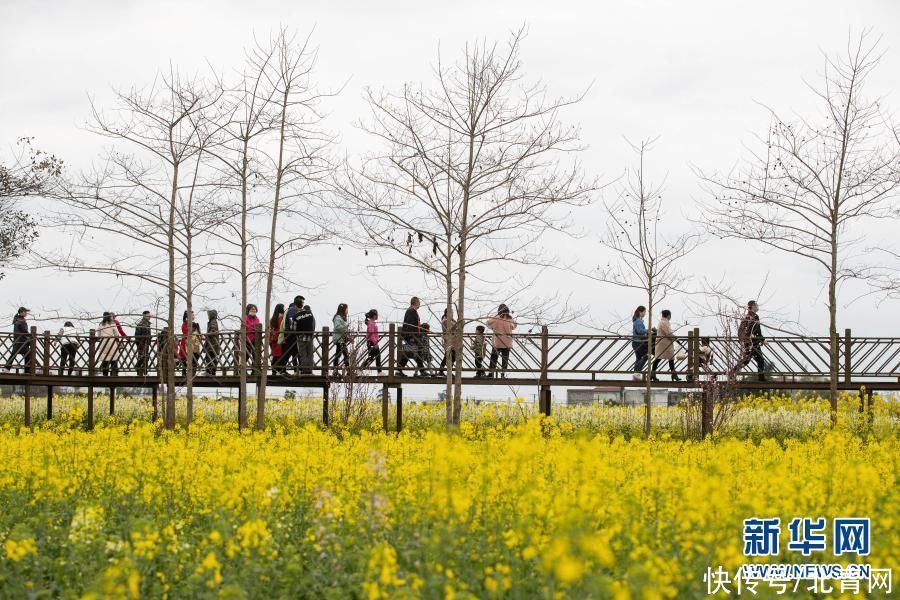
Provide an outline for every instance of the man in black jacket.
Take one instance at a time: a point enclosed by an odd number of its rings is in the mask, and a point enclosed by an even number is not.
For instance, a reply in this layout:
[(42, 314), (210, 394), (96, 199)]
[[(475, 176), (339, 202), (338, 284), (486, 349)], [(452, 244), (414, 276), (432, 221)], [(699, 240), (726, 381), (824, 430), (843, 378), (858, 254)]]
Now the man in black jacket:
[(138, 376), (147, 376), (148, 372), (149, 352), (152, 335), (151, 322), (150, 318), (151, 314), (149, 310), (142, 311), (142, 317), (135, 327), (134, 336), (137, 352), (137, 364), (136, 368)]
[(27, 322), (27, 317), (30, 311), (24, 307), (20, 307), (13, 319), (13, 329), (14, 335), (13, 339), (12, 350), (6, 363), (6, 369), (11, 369), (17, 355), (22, 355), (24, 366), (26, 371), (30, 368), (31, 360), (29, 330)]
[(765, 341), (762, 334), (758, 311), (758, 303), (752, 299), (748, 304), (748, 312), (742, 320), (738, 330), (738, 338), (742, 345), (743, 353), (738, 369), (742, 368), (748, 365), (751, 359), (755, 361), (757, 368), (759, 381), (765, 381), (765, 361), (761, 351), (761, 347)]
[(292, 368), (295, 374), (297, 372), (299, 351), (297, 337), (297, 318), (304, 305), (305, 298), (299, 295), (294, 298), (293, 303), (288, 307), (284, 317), (283, 326), (284, 337), (283, 346), (283, 353), (279, 360), (280, 365), (284, 367), (286, 371)]
[(398, 361), (398, 376), (405, 376), (402, 370), (407, 364), (410, 358), (414, 359), (419, 374), (426, 377), (432, 376), (424, 368), (421, 352), (422, 330), (418, 310), (421, 304), (418, 297), (413, 297), (410, 302), (410, 306), (406, 311), (400, 332), (401, 342)]
[(294, 322), (294, 329), (296, 333), (296, 342), (300, 368), (300, 374), (312, 374), (312, 368), (315, 359), (314, 354), (314, 347), (313, 343), (316, 326), (315, 318), (309, 305), (304, 305), (298, 312)]

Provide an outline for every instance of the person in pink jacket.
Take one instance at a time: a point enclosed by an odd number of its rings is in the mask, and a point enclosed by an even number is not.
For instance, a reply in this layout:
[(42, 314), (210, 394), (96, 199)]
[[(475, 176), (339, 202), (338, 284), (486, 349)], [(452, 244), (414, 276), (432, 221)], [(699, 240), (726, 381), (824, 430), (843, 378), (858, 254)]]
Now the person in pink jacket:
[(492, 340), (492, 347), (489, 366), (490, 370), (489, 377), (495, 377), (498, 356), (502, 357), (501, 368), (501, 377), (505, 377), (506, 372), (508, 365), (510, 352), (513, 344), (512, 331), (516, 328), (517, 324), (511, 315), (509, 308), (505, 304), (501, 304), (498, 309), (498, 314), (494, 317), (489, 318), (486, 323), (493, 333)]
[(372, 309), (365, 314), (366, 332), (366, 339), (368, 354), (367, 358), (362, 366), (363, 370), (367, 368), (374, 362), (376, 366), (378, 374), (381, 374), (382, 368), (379, 343), (380, 339), (378, 325), (378, 313), (376, 309)]

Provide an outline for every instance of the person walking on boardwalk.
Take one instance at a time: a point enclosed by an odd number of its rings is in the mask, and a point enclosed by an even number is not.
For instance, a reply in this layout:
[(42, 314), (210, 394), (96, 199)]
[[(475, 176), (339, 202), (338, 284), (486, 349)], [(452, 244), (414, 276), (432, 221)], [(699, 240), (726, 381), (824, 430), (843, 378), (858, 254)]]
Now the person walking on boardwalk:
[(374, 362), (376, 366), (378, 374), (382, 373), (382, 366), (380, 352), (380, 339), (378, 325), (378, 313), (376, 309), (372, 309), (365, 314), (366, 333), (367, 355), (366, 360), (362, 366), (363, 370), (367, 368)]
[(189, 335), (188, 323), (190, 315), (190, 320), (193, 321), (193, 312), (186, 310), (183, 313), (183, 321), (181, 327), (181, 333), (182, 333), (178, 348), (178, 354), (177, 356), (179, 360), (185, 368), (190, 354), (188, 341)]
[(399, 350), (398, 369), (397, 376), (405, 376), (403, 370), (412, 358), (416, 364), (417, 372), (427, 374), (423, 376), (430, 376), (424, 370), (420, 348), (422, 332), (418, 310), (421, 305), (419, 297), (411, 297), (410, 305), (406, 310), (400, 332), (401, 340), (401, 346)]
[(99, 339), (98, 344), (97, 358), (101, 364), (101, 369), (104, 376), (118, 376), (119, 341), (121, 337), (111, 313), (104, 313), (102, 321), (97, 333)]
[(492, 330), (492, 349), (490, 359), (490, 372), (489, 377), (495, 377), (498, 356), (502, 358), (500, 376), (505, 378), (509, 360), (510, 353), (513, 343), (512, 332), (517, 326), (516, 321), (512, 318), (511, 313), (506, 304), (500, 304), (497, 315), (488, 319), (486, 323), (488, 328)]
[(635, 363), (634, 372), (636, 376), (642, 374), (648, 360), (648, 331), (643, 319), (646, 313), (646, 307), (641, 305), (636, 308), (632, 318), (632, 346), (635, 356)]
[(29, 328), (26, 320), (31, 310), (24, 307), (20, 307), (14, 316), (12, 321), (14, 334), (11, 352), (7, 360), (6, 365), (7, 370), (11, 369), (17, 355), (23, 356), (23, 360), (24, 368), (26, 372), (30, 369), (32, 358), (30, 349)]
[(333, 366), (336, 367), (341, 363), (345, 368), (349, 368), (350, 364), (348, 347), (349, 335), (349, 311), (347, 303), (340, 303), (333, 318), (333, 338), (335, 349), (333, 360)]
[(151, 314), (149, 310), (143, 311), (141, 320), (135, 325), (134, 336), (137, 352), (137, 361), (136, 370), (138, 376), (147, 376), (150, 350), (150, 345), (152, 336), (151, 321)]
[(661, 311), (661, 318), (657, 326), (657, 334), (655, 343), (652, 381), (658, 381), (655, 374), (661, 361), (666, 360), (668, 363), (673, 381), (680, 381), (675, 366), (675, 338), (671, 323), (671, 313), (668, 309)]
[(67, 373), (70, 377), (74, 369), (75, 360), (79, 343), (76, 329), (71, 321), (66, 321), (63, 326), (59, 331), (57, 335), (60, 345), (60, 359), (59, 374), (61, 377), (66, 369)]
[(208, 320), (205, 339), (204, 341), (205, 365), (206, 375), (215, 376), (217, 372), (221, 348), (221, 343), (219, 330), (218, 315), (216, 309), (210, 309), (206, 311)]
[(297, 333), (296, 341), (298, 350), (298, 357), (300, 368), (300, 374), (308, 375), (313, 373), (312, 368), (315, 360), (314, 349), (314, 337), (316, 326), (316, 321), (311, 309), (311, 305), (305, 304), (300, 310), (295, 322), (295, 329)]
[(256, 348), (255, 344), (257, 337), (257, 331), (261, 323), (258, 315), (258, 307), (254, 304), (248, 304), (246, 308), (245, 322), (246, 332), (247, 359), (251, 364), (255, 364), (256, 354)]
[(296, 323), (297, 325), (297, 318), (304, 305), (305, 297), (298, 295), (287, 308), (283, 319), (281, 323), (280, 334), (278, 340), (282, 347), (282, 352), (281, 365), (284, 372), (291, 370), (295, 373), (297, 372), (299, 355), (298, 348)]
[(758, 303), (754, 300), (750, 300), (747, 306), (747, 311), (738, 328), (738, 338), (742, 347), (742, 357), (737, 370), (747, 366), (752, 359), (757, 364), (758, 380), (762, 382), (766, 381), (765, 370), (765, 360), (761, 350), (761, 346), (765, 343), (758, 314)]
[(269, 330), (268, 334), (273, 372), (275, 374), (283, 373), (284, 369), (282, 361), (283, 353), (283, 345), (279, 341), (281, 334), (281, 329), (285, 315), (285, 309), (284, 304), (278, 303), (275, 307), (269, 323)]
[[(201, 329), (199, 323), (193, 321), (191, 329), (191, 333), (188, 339), (188, 354), (191, 361), (192, 368), (192, 372), (195, 376), (198, 372), (203, 344)], [(185, 376), (187, 376), (187, 368), (185, 362)]]
[(474, 361), (476, 369), (475, 377), (480, 378), (484, 377), (485, 373), (483, 369), (483, 364), (485, 353), (485, 335), (486, 328), (482, 325), (478, 325), (476, 328), (476, 332), (471, 341), (471, 347), (474, 357)]
[(440, 366), (439, 377), (445, 376), (444, 368), (447, 364), (449, 355), (450, 363), (448, 367), (452, 372), (455, 366), (457, 358), (456, 353), (457, 329), (457, 322), (448, 316), (448, 309), (445, 307), (441, 321), (442, 339), (444, 347), (444, 351)]

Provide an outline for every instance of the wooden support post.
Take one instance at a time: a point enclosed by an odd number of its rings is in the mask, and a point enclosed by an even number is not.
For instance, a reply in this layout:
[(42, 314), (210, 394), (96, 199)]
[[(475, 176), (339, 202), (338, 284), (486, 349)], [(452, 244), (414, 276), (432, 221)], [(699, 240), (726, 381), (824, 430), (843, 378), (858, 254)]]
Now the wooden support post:
[(109, 391), (109, 415), (112, 416), (115, 414), (115, 408), (116, 390), (115, 386), (110, 386)]
[[(97, 343), (96, 332), (93, 328), (89, 332), (88, 362), (88, 376), (93, 377), (96, 372), (96, 347)], [(89, 387), (92, 395), (92, 387)]]
[(382, 385), (382, 413), (383, 429), (386, 433), (389, 429), (389, 407), (390, 393), (388, 385), (386, 383)]
[(93, 385), (89, 384), (88, 387), (88, 395), (87, 402), (88, 400), (87, 415), (88, 429), (92, 430), (94, 426), (94, 389)]
[(549, 343), (548, 326), (542, 326), (541, 331), (541, 382), (546, 383), (548, 379), (549, 357)]
[(32, 423), (31, 420), (31, 413), (32, 409), (31, 402), (31, 383), (26, 383), (24, 387), (24, 409), (25, 413), (24, 418), (25, 426), (30, 427)]
[(871, 427), (874, 421), (873, 393), (874, 389), (867, 389), (867, 412), (868, 422)]
[(711, 390), (703, 389), (701, 392), (701, 435), (704, 439), (713, 434), (713, 397)]
[[(245, 368), (247, 365), (241, 365), (240, 354), (240, 344), (241, 342), (240, 331), (238, 331), (233, 334), (233, 344), (232, 342), (233, 349), (231, 354), (233, 355), (234, 373), (235, 376), (240, 376), (240, 369)], [(227, 374), (227, 367), (223, 366), (223, 373)], [(239, 400), (240, 402), (240, 395)]]
[(694, 381), (694, 364), (697, 360), (695, 348), (694, 330), (688, 331), (687, 346), (687, 381)]
[(243, 430), (243, 424), (242, 420), (243, 408), (246, 402), (246, 387), (242, 388), (238, 384), (238, 424), (239, 430)]
[(36, 373), (36, 360), (37, 356), (36, 352), (37, 346), (37, 328), (33, 326), (30, 328), (29, 355), (28, 366), (25, 372), (33, 378)]
[(329, 389), (330, 387), (327, 382), (323, 387), (323, 423), (326, 427), (330, 426), (329, 403)]
[(392, 379), (395, 375), (396, 349), (396, 329), (395, 324), (391, 323), (389, 326), (388, 351), (388, 377)]
[(860, 387), (858, 394), (859, 398), (859, 404), (858, 411), (861, 415), (864, 412), (867, 398), (866, 394), (866, 390), (864, 387)]
[(47, 418), (49, 422), (53, 417), (53, 402), (54, 390), (53, 386), (49, 385), (47, 387)]
[(539, 392), (539, 411), (541, 414), (549, 417), (551, 414), (552, 399), (550, 386), (545, 384), (540, 387)]
[(403, 401), (402, 397), (403, 393), (402, 390), (402, 386), (398, 386), (396, 392), (397, 397), (396, 400), (396, 432), (399, 433), (402, 429), (402, 425), (403, 419), (402, 415)]
[(50, 375), (51, 359), (51, 343), (50, 332), (45, 330), (43, 333), (43, 366), (42, 364), (43, 375), (47, 376)]
[(844, 383), (848, 385), (851, 384), (852, 369), (851, 358), (851, 329), (845, 329), (844, 342)]
[(330, 332), (328, 327), (323, 327), (322, 332), (322, 344), (321, 359), (322, 357), (321, 376), (327, 380), (329, 372), (330, 342)]
[(158, 419), (158, 385), (155, 384), (151, 386), (152, 402), (152, 410), (151, 421), (154, 422)]
[(254, 349), (254, 374), (258, 379), (261, 375), (261, 368), (268, 368), (262, 364), (262, 328), (260, 324), (256, 324), (254, 327), (254, 339), (253, 343)]
[(694, 335), (694, 361), (693, 368), (694, 366), (693, 375), (695, 381), (699, 381), (701, 373), (700, 372), (700, 353), (699, 349), (701, 344), (700, 339), (700, 335), (699, 328), (695, 327), (693, 331)]

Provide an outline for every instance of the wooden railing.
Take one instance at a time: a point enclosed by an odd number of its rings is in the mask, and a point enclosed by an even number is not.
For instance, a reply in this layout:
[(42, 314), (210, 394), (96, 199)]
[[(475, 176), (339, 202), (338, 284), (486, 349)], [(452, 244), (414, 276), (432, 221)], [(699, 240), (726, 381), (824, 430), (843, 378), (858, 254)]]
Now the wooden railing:
[[(543, 384), (586, 384), (593, 381), (634, 382), (635, 356), (632, 335), (551, 334), (546, 328), (538, 332), (514, 333), (505, 370), (501, 350), (497, 350), (495, 369), (490, 369), (494, 350), (490, 333), (485, 334), (480, 366), (474, 350), (476, 334), (464, 334), (461, 358), (463, 376), (491, 383), (489, 375)], [(33, 326), (29, 334), (0, 333), (0, 367), (7, 367), (0, 380), (44, 382), (55, 378), (66, 384), (75, 380), (116, 381), (131, 384), (160, 381), (160, 359), (166, 343), (157, 336), (150, 338), (102, 338), (94, 331), (74, 337), (74, 360), (63, 365), (63, 341), (49, 331), (39, 332)], [(423, 360), (426, 371), (438, 372), (444, 355), (444, 343), (441, 333), (418, 336), (418, 346), (408, 345), (393, 324), (379, 336), (380, 374), (374, 360), (369, 361), (369, 349), (364, 332), (351, 332), (347, 338), (349, 368), (338, 354), (328, 327), (310, 334), (311, 358), (305, 365), (272, 362), (267, 367), (277, 380), (370, 377), (393, 381), (401, 376), (416, 377), (416, 358)], [(748, 350), (738, 339), (719, 337), (702, 338), (696, 329), (675, 338), (676, 373), (684, 378), (736, 376), (751, 379), (758, 373), (755, 359), (744, 365)], [(828, 337), (769, 337), (761, 347), (767, 377), (771, 382), (803, 381), (812, 383), (829, 378), (831, 371)], [(838, 376), (842, 387), (870, 382), (895, 383), (900, 375), (900, 338), (853, 337), (848, 329), (839, 341)], [(210, 338), (204, 335), (193, 376), (198, 384), (228, 383), (244, 368), (251, 377), (259, 375), (263, 343), (269, 342), (263, 332), (253, 331), (245, 365), (239, 364), (239, 332), (223, 331)], [(185, 378), (187, 361), (178, 358), (175, 370), (180, 382)], [(669, 380), (669, 368), (665, 361), (658, 368), (658, 377)], [(177, 357), (181, 340), (180, 334), (170, 342)], [(711, 355), (700, 354), (701, 340), (707, 340)]]

